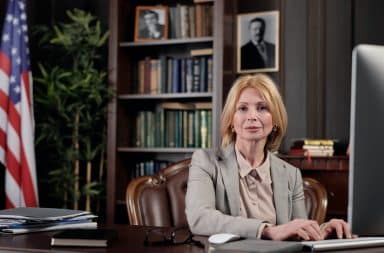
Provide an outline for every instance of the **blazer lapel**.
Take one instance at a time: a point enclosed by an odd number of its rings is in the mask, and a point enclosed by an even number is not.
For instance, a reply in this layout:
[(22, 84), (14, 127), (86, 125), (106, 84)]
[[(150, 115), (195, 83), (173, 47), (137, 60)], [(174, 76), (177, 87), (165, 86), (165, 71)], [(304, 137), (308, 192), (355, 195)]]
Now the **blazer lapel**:
[(274, 199), (276, 211), (276, 220), (277, 224), (281, 224), (285, 223), (289, 221), (288, 213), (289, 213), (288, 207), (289, 203), (288, 192), (288, 182), (285, 167), (286, 166), (282, 165), (271, 153), (271, 174), (273, 185)]
[(219, 167), (221, 171), (224, 185), (227, 193), (229, 209), (230, 209), (231, 215), (235, 216), (239, 215), (240, 202), (239, 179), (238, 166), (234, 149), (234, 145), (232, 143), (222, 151), (222, 157), (218, 161)]

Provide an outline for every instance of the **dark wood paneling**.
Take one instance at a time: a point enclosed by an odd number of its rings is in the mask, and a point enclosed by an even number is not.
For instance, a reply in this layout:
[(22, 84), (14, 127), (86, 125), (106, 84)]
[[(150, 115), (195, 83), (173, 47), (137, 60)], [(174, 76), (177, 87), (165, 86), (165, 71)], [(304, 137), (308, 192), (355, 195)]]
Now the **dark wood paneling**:
[(353, 0), (353, 25), (354, 29), (353, 38), (353, 44), (355, 45), (363, 43), (384, 45), (384, 34), (383, 30), (384, 18), (383, 12), (384, 8), (384, 1), (380, 0)]
[(307, 106), (302, 106), (306, 104), (307, 84), (307, 53), (306, 48), (307, 26), (307, 0), (292, 0), (284, 4), (281, 11), (285, 13), (281, 20), (283, 35), (281, 39), (282, 43), (284, 59), (280, 64), (285, 67), (282, 72), (284, 79), (284, 98), (289, 118), (288, 128), (284, 144), (283, 150), (288, 150), (292, 139), (305, 136), (307, 129)]
[(352, 50), (351, 31), (351, 11), (351, 0), (328, 0), (326, 3), (325, 30), (325, 70), (324, 82), (325, 86), (324, 102), (325, 118), (325, 132), (324, 137), (337, 139), (348, 142), (349, 136), (350, 106), (350, 91), (351, 69), (351, 54)]
[(325, 1), (321, 0), (313, 0), (307, 2), (308, 6), (307, 20), (308, 24), (307, 29), (307, 65), (308, 69), (307, 90), (307, 123), (308, 127), (306, 136), (313, 138), (323, 138), (325, 133), (324, 124), (324, 79), (325, 63), (324, 59), (325, 55), (325, 28), (324, 24), (325, 10)]

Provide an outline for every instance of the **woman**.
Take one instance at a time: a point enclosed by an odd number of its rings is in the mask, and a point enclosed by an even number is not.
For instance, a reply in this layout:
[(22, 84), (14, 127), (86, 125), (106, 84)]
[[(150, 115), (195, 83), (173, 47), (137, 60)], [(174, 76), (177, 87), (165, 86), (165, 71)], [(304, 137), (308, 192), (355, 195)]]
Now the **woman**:
[(236, 80), (228, 95), (221, 118), (221, 124), (222, 146), (216, 150), (198, 150), (193, 155), (189, 172), (188, 187), (186, 197), (186, 214), (189, 225), (193, 233), (207, 235), (224, 232), (237, 234), (244, 237), (278, 240), (320, 240), (328, 237), (335, 232), (338, 238), (351, 238), (351, 233), (347, 223), (342, 220), (334, 219), (320, 226), (316, 221), (308, 220), (306, 215), (302, 182), (300, 170), (283, 161), (272, 153), (278, 149), (287, 127), (287, 113), (276, 86), (270, 78), (262, 74), (244, 76)]

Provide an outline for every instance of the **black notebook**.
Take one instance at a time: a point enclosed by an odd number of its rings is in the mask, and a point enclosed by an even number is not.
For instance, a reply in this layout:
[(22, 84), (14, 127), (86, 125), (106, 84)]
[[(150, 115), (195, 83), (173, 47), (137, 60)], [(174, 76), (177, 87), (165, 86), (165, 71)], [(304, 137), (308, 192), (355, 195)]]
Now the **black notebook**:
[(51, 246), (57, 246), (78, 247), (106, 247), (110, 244), (112, 240), (117, 238), (117, 231), (109, 229), (68, 229), (55, 234), (53, 236), (51, 239)]

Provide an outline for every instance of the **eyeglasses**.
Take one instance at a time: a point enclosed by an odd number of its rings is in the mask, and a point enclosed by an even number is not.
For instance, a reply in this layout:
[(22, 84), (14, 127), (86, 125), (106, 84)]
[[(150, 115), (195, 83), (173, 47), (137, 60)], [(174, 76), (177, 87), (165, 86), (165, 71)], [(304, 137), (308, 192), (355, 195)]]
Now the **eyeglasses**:
[(161, 246), (178, 245), (187, 244), (194, 245), (200, 248), (204, 249), (204, 244), (197, 240), (193, 240), (193, 234), (189, 230), (181, 228), (177, 229), (155, 228), (157, 229), (151, 229), (146, 231), (145, 239), (144, 241), (144, 245), (149, 246)]

